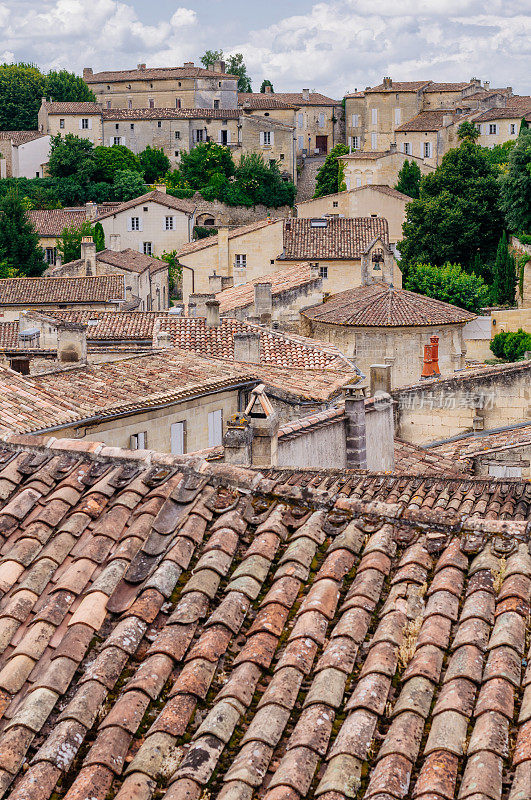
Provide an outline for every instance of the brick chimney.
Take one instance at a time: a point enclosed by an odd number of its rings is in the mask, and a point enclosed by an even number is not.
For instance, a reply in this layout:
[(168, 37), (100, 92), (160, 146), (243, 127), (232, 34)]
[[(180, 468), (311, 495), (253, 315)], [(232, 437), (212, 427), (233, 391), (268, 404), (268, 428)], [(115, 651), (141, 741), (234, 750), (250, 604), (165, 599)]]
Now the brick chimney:
[(83, 237), (81, 244), (81, 258), (84, 263), (85, 275), (87, 276), (96, 275), (96, 245), (91, 237)]
[(260, 334), (256, 331), (248, 330), (234, 333), (234, 360), (254, 364), (260, 364)]
[(346, 423), (346, 466), (350, 469), (367, 469), (367, 463), (364, 389), (352, 384), (348, 384), (344, 389)]
[(424, 357), (423, 370), (421, 375), (421, 379), (428, 379), (436, 377), (440, 377), (440, 371), (438, 361), (438, 357), (439, 337), (435, 336), (430, 336), (430, 344), (424, 346)]
[(215, 328), (220, 327), (220, 301), (215, 299), (211, 299), (206, 301), (206, 324), (207, 328)]

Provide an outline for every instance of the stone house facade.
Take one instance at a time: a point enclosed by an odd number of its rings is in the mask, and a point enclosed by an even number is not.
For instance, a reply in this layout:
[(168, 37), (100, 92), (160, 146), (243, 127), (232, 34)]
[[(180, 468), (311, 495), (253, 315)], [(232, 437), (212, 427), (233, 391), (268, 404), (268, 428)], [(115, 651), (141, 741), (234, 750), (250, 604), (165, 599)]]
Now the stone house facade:
[(102, 108), (99, 103), (87, 102), (50, 102), (43, 98), (38, 114), (38, 129), (40, 133), (48, 135), (52, 137), (58, 135), (65, 136), (69, 133), (81, 138), (86, 138), (96, 146), (103, 145), (103, 137), (101, 112)]
[(344, 177), (347, 190), (375, 184), (394, 187), (397, 182), (399, 173), (406, 159), (415, 161), (418, 165), (422, 175), (429, 174), (435, 168), (429, 164), (421, 157), (405, 154), (398, 151), (397, 147), (393, 143), (387, 151), (357, 151), (340, 157), (339, 161), (344, 165)]
[(224, 61), (217, 61), (211, 70), (196, 66), (193, 62), (187, 62), (181, 67), (159, 68), (149, 68), (144, 64), (138, 64), (137, 69), (95, 72), (88, 67), (83, 70), (83, 78), (104, 108), (138, 109), (147, 108), (214, 108), (233, 109), (237, 107), (237, 76), (226, 74)]

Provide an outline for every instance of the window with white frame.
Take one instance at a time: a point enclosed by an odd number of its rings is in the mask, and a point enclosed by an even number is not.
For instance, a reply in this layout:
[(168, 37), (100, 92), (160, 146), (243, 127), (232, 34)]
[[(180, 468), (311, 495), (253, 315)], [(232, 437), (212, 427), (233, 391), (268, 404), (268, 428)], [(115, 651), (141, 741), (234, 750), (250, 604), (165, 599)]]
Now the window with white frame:
[(516, 130), (517, 127), (515, 123), (510, 123), (509, 130), (510, 128), (510, 134), (512, 135), (516, 134), (517, 131)]
[(151, 256), (153, 252), (152, 243), (151, 241), (147, 241), (143, 242), (143, 251), (145, 255)]
[(106, 105), (107, 105), (107, 109), (110, 110), (111, 108), (111, 100), (107, 100)]
[(376, 133), (372, 133), (371, 136), (371, 148), (372, 150), (376, 150), (377, 148), (377, 135)]
[(88, 130), (89, 128), (89, 124), (90, 120), (87, 118), (82, 118), (81, 121), (81, 128), (84, 130)]
[(359, 114), (352, 114), (352, 127), (357, 128), (359, 125)]
[(45, 250), (45, 259), (46, 263), (51, 264), (55, 264), (56, 262), (56, 248), (52, 247), (46, 247)]
[(185, 453), (185, 421), (181, 422), (177, 422), (170, 425), (170, 452), (173, 454), (181, 455)]
[(130, 218), (130, 221), (129, 230), (134, 231), (141, 231), (142, 229), (142, 222), (140, 217), (135, 216)]
[(174, 224), (175, 226), (175, 217), (173, 216), (166, 216), (165, 219), (165, 230), (173, 230), (175, 229)]
[(497, 134), (497, 124), (495, 123), (490, 123), (489, 126), (489, 134)]
[(356, 186), (357, 188), (361, 186), (362, 184), (362, 182), (361, 177), (356, 177)]
[(145, 431), (130, 435), (130, 449), (134, 450), (139, 449), (147, 449), (147, 432)]
[(328, 278), (328, 266), (324, 265), (319, 265), (319, 277), (326, 279)]
[(178, 109), (182, 108), (181, 107), (181, 100), (180, 98), (176, 98), (175, 103), (175, 107)]
[(149, 99), (149, 108), (153, 109), (155, 107), (155, 103), (154, 99)]
[(425, 159), (426, 158), (431, 158), (432, 154), (432, 146), (431, 142), (424, 142), (424, 146), (423, 150)]
[(245, 270), (246, 268), (246, 254), (235, 254), (235, 268), (241, 270)]
[(205, 141), (206, 137), (206, 133), (204, 129), (198, 129), (193, 131), (192, 137), (194, 142), (196, 143)]
[(412, 146), (410, 142), (404, 142), (403, 145), (403, 150), (404, 154), (409, 155), (413, 154), (412, 153)]
[(318, 118), (318, 126), (321, 128), (325, 127), (325, 114), (322, 112), (320, 112)]
[(372, 108), (371, 111), (371, 124), (376, 125), (378, 121), (378, 111), (376, 108)]
[(401, 123), (401, 109), (399, 108), (395, 108), (394, 110), (394, 114), (395, 126), (399, 126)]
[(273, 136), (271, 131), (264, 131), (260, 132), (260, 142), (261, 146), (271, 146), (273, 142)]
[(120, 145), (121, 143), (121, 138), (120, 136), (116, 136), (114, 137), (113, 138), (113, 145)]
[(353, 150), (358, 150), (360, 147), (360, 137), (358, 136), (355, 136), (351, 137), (351, 146)]
[(222, 444), (223, 413), (221, 409), (208, 413), (208, 446), (211, 447), (217, 446)]

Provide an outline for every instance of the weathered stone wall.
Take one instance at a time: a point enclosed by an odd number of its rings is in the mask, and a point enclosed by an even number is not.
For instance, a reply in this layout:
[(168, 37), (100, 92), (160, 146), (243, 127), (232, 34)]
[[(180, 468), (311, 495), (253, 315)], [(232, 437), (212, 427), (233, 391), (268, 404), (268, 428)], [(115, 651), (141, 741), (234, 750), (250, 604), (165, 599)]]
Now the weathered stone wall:
[(277, 208), (269, 208), (263, 205), (258, 205), (250, 207), (242, 206), (229, 206), (219, 201), (207, 201), (199, 193), (195, 193), (191, 201), (196, 207), (196, 225), (203, 226), (206, 218), (214, 218), (214, 226), (224, 225), (231, 228), (250, 224), (270, 217), (275, 218), (283, 218), (288, 217), (291, 209), (288, 205)]
[(290, 468), (344, 468), (346, 464), (346, 447), (345, 420), (340, 418), (337, 422), (305, 432), (299, 436), (279, 438), (278, 447), (278, 466)]

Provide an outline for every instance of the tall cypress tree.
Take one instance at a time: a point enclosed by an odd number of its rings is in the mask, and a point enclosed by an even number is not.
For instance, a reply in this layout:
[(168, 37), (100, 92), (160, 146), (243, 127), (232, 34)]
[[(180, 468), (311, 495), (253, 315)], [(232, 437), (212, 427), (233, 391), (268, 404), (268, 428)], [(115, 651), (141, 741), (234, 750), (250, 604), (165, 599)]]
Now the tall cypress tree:
[(39, 237), (27, 215), (21, 197), (15, 192), (9, 192), (0, 203), (0, 262), (4, 261), (9, 267), (23, 274), (30, 276), (40, 276), (45, 268), (43, 249), (39, 246)]
[(515, 292), (517, 279), (515, 261), (513, 256), (509, 251), (506, 233), (504, 231), (498, 245), (494, 269), (493, 293), (496, 302), (501, 305), (513, 305), (515, 301)]

